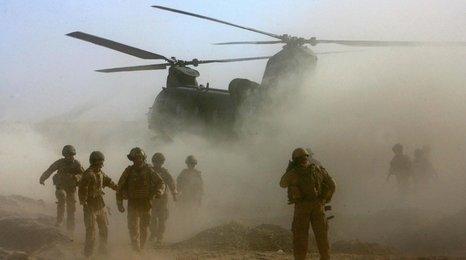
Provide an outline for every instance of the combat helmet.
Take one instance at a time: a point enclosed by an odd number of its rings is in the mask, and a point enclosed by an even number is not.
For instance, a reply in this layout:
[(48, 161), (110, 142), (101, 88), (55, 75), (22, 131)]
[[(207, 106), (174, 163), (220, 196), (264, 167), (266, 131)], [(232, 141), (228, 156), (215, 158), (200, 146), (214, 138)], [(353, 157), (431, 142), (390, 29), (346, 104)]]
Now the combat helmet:
[(144, 151), (140, 148), (138, 147), (136, 147), (131, 149), (129, 155), (128, 153), (127, 158), (131, 161), (135, 160), (133, 159), (139, 156), (143, 158), (144, 161), (146, 159), (146, 155)]
[(292, 153), (292, 160), (295, 161), (297, 159), (304, 157), (309, 157), (309, 153), (306, 149), (299, 147), (301, 148), (296, 148)]
[(395, 144), (392, 148), (392, 151), (395, 153), (402, 152), (403, 150), (403, 145), (402, 145), (399, 143)]
[(62, 150), (62, 155), (65, 156), (76, 155), (76, 149), (71, 145), (65, 145)]
[(152, 162), (154, 165), (157, 164), (163, 164), (165, 162), (165, 158), (163, 154), (158, 152), (156, 153), (152, 156)]
[(197, 164), (197, 160), (193, 155), (189, 155), (185, 160), (185, 163), (188, 164)]
[(97, 162), (100, 161), (104, 161), (105, 159), (105, 157), (103, 153), (99, 151), (94, 151), (90, 154), (89, 161), (91, 165), (92, 165)]

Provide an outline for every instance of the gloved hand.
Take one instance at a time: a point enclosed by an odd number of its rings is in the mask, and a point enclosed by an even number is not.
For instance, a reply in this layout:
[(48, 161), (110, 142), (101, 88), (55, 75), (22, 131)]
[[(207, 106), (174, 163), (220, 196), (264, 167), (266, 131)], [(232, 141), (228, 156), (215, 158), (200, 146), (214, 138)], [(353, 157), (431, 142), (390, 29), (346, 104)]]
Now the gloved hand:
[(45, 185), (44, 180), (40, 179), (39, 182), (41, 185)]
[(125, 209), (122, 203), (117, 203), (118, 209), (120, 213), (121, 211), (121, 213), (125, 212)]

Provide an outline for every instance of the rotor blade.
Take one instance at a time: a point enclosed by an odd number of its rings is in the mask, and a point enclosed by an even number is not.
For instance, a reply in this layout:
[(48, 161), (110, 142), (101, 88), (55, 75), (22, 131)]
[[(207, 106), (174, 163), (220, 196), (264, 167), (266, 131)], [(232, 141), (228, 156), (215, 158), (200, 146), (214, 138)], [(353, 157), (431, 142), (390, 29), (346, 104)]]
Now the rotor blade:
[(330, 54), (343, 53), (356, 52), (365, 51), (363, 50), (350, 50), (346, 51), (332, 51), (318, 52), (314, 52), (314, 54), (319, 55), (325, 55)]
[(281, 41), (242, 41), (232, 42), (228, 42), (212, 43), (215, 45), (233, 45), (250, 44), (271, 44), (286, 43), (284, 42), (280, 40)]
[(315, 40), (311, 39), (306, 42), (311, 44), (330, 43), (351, 46), (363, 46), (367, 47), (388, 46), (408, 46), (406, 47), (413, 46), (411, 47), (420, 46), (446, 47), (455, 47), (466, 46), (466, 42), (443, 42), (437, 41), (439, 42), (419, 41), (373, 41), (369, 40), (369, 41), (365, 40), (359, 41), (361, 40), (323, 40), (317, 39)]
[(76, 31), (65, 35), (76, 38), (85, 41), (98, 45), (118, 51), (127, 54), (143, 59), (162, 59), (168, 61), (168, 59), (161, 55), (140, 49), (110, 40), (78, 31)]
[(166, 69), (166, 67), (170, 65), (169, 63), (166, 63), (162, 64), (158, 64), (144, 65), (138, 66), (122, 67), (106, 69), (95, 70), (98, 72), (105, 72), (103, 73), (116, 72), (135, 71), (154, 70), (161, 70)]
[(200, 60), (196, 62), (191, 61), (190, 63), (204, 64), (209, 63), (225, 63), (229, 62), (248, 61), (255, 60), (268, 59), (272, 57), (270, 56), (261, 56), (257, 57), (240, 58), (228, 59), (223, 59), (205, 60)]
[(212, 21), (228, 25), (239, 28), (258, 33), (269, 36), (275, 38), (280, 39), (284, 38), (282, 36), (271, 33), (270, 33), (252, 28), (238, 25), (228, 22), (213, 18), (197, 14), (184, 11), (166, 7), (157, 5), (153, 5), (152, 7), (172, 12), (178, 13), (195, 17)]

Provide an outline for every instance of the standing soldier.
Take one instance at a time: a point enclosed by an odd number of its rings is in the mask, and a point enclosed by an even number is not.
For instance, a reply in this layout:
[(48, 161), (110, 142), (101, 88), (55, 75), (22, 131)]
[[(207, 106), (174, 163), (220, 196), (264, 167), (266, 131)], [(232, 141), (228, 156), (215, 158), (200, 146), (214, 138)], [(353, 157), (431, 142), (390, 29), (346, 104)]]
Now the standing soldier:
[(189, 208), (195, 207), (199, 207), (201, 204), (203, 192), (203, 181), (201, 176), (201, 172), (196, 169), (197, 161), (193, 155), (189, 155), (186, 159), (185, 162), (188, 167), (187, 169), (183, 169), (177, 178), (177, 187), (180, 194), (180, 201), (185, 206)]
[(422, 149), (419, 148), (414, 151), (414, 157), (412, 165), (412, 170), (413, 180), (416, 185), (421, 185), (427, 183), (435, 177), (437, 177), (437, 173), (430, 159), (430, 155), (429, 154), (430, 150), (424, 146)]
[(91, 256), (93, 252), (95, 240), (95, 225), (97, 224), (99, 231), (100, 240), (99, 245), (99, 252), (104, 254), (107, 252), (106, 247), (108, 236), (108, 222), (105, 204), (103, 197), (103, 188), (106, 187), (116, 190), (116, 185), (102, 170), (105, 158), (103, 154), (99, 151), (93, 151), (89, 158), (90, 166), (84, 173), (79, 185), (78, 193), (80, 202), (83, 207), (84, 215), (84, 221), (86, 232), (84, 251), (84, 254), (87, 258)]
[(75, 224), (76, 196), (76, 187), (84, 170), (79, 161), (74, 158), (76, 151), (72, 145), (65, 145), (62, 150), (62, 154), (64, 157), (54, 162), (41, 176), (39, 181), (43, 186), (46, 179), (47, 180), (53, 172), (57, 171), (57, 173), (52, 177), (53, 183), (56, 187), (56, 191), (55, 193), (57, 200), (57, 213), (56, 226), (60, 226), (62, 224), (65, 212), (65, 206), (66, 204), (67, 217), (66, 222), (68, 231), (73, 232)]
[(175, 202), (177, 199), (177, 193), (174, 180), (166, 168), (162, 167), (165, 161), (165, 156), (161, 153), (155, 153), (152, 158), (152, 162), (154, 171), (162, 178), (165, 184), (164, 187), (164, 191), (161, 197), (153, 199), (152, 208), (152, 216), (150, 228), (151, 232), (150, 240), (154, 240), (156, 238), (158, 244), (161, 244), (163, 240), (163, 236), (165, 229), (165, 225), (169, 215), (168, 202), (168, 192), (170, 192)]
[(403, 146), (398, 143), (393, 146), (392, 150), (395, 154), (393, 158), (390, 163), (389, 173), (387, 178), (392, 175), (395, 175), (397, 180), (400, 191), (402, 195), (406, 194), (411, 176), (412, 175), (411, 168), (411, 161), (409, 157), (403, 153)]
[(151, 202), (154, 196), (160, 197), (162, 193), (164, 185), (163, 181), (159, 175), (155, 173), (153, 169), (145, 161), (147, 157), (141, 148), (137, 147), (131, 150), (127, 157), (133, 164), (125, 169), (119, 180), (116, 196), (118, 210), (123, 213), (125, 210), (123, 203), (124, 198), (128, 200), (128, 211), (127, 215), (128, 227), (132, 246), (135, 251), (139, 251), (144, 248), (147, 237), (147, 230), (150, 224), (151, 206)]
[(291, 190), (288, 194), (290, 202), (294, 203), (294, 214), (292, 226), (293, 238), (293, 248), (294, 258), (298, 260), (305, 259), (308, 251), (309, 226), (311, 223), (316, 240), (321, 259), (330, 259), (330, 252), (329, 243), (327, 235), (327, 221), (324, 211), (324, 205), (330, 201), (335, 190), (335, 182), (323, 167), (310, 162), (309, 158), (309, 154), (304, 148), (296, 148), (292, 154), (292, 160), (295, 167), (285, 173), (280, 180), (280, 186)]

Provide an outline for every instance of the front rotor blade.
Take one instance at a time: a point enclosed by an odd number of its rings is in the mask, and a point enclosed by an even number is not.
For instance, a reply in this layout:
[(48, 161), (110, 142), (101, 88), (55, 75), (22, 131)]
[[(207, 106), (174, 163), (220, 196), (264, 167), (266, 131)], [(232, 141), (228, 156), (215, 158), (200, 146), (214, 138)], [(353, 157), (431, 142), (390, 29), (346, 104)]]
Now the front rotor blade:
[(146, 65), (138, 66), (122, 67), (106, 69), (96, 70), (98, 72), (110, 73), (111, 72), (117, 72), (136, 71), (155, 70), (161, 70), (166, 69), (167, 66), (171, 64), (168, 63), (164, 63), (166, 64), (158, 64)]
[(403, 46), (412, 47), (421, 46), (444, 47), (457, 47), (466, 46), (466, 42), (443, 42), (437, 41), (439, 42), (419, 41), (371, 41), (361, 40), (363, 41), (357, 40), (321, 40), (319, 39), (315, 40), (311, 39), (306, 42), (311, 44), (311, 45), (323, 43), (330, 43), (351, 46), (373, 47), (386, 46)]
[(205, 60), (201, 60), (197, 61), (198, 64), (215, 63), (225, 63), (229, 62), (248, 61), (255, 60), (268, 59), (272, 57), (270, 56), (261, 56), (257, 57), (240, 58), (228, 59), (223, 59)]
[(143, 59), (159, 59), (168, 60), (167, 58), (161, 55), (140, 49), (110, 40), (82, 32), (76, 31), (65, 35), (75, 38), (95, 44), (121, 52), (127, 54)]
[(271, 44), (286, 43), (284, 42), (280, 40), (281, 41), (244, 41), (230, 42), (212, 43), (215, 45), (235, 45), (252, 44)]
[(279, 35), (274, 34), (248, 27), (238, 25), (228, 22), (213, 18), (197, 14), (184, 11), (166, 7), (157, 5), (152, 6), (152, 7), (172, 12), (178, 13), (195, 17), (212, 21), (220, 23), (239, 28), (258, 33), (272, 37), (279, 39), (282, 39), (283, 37)]

